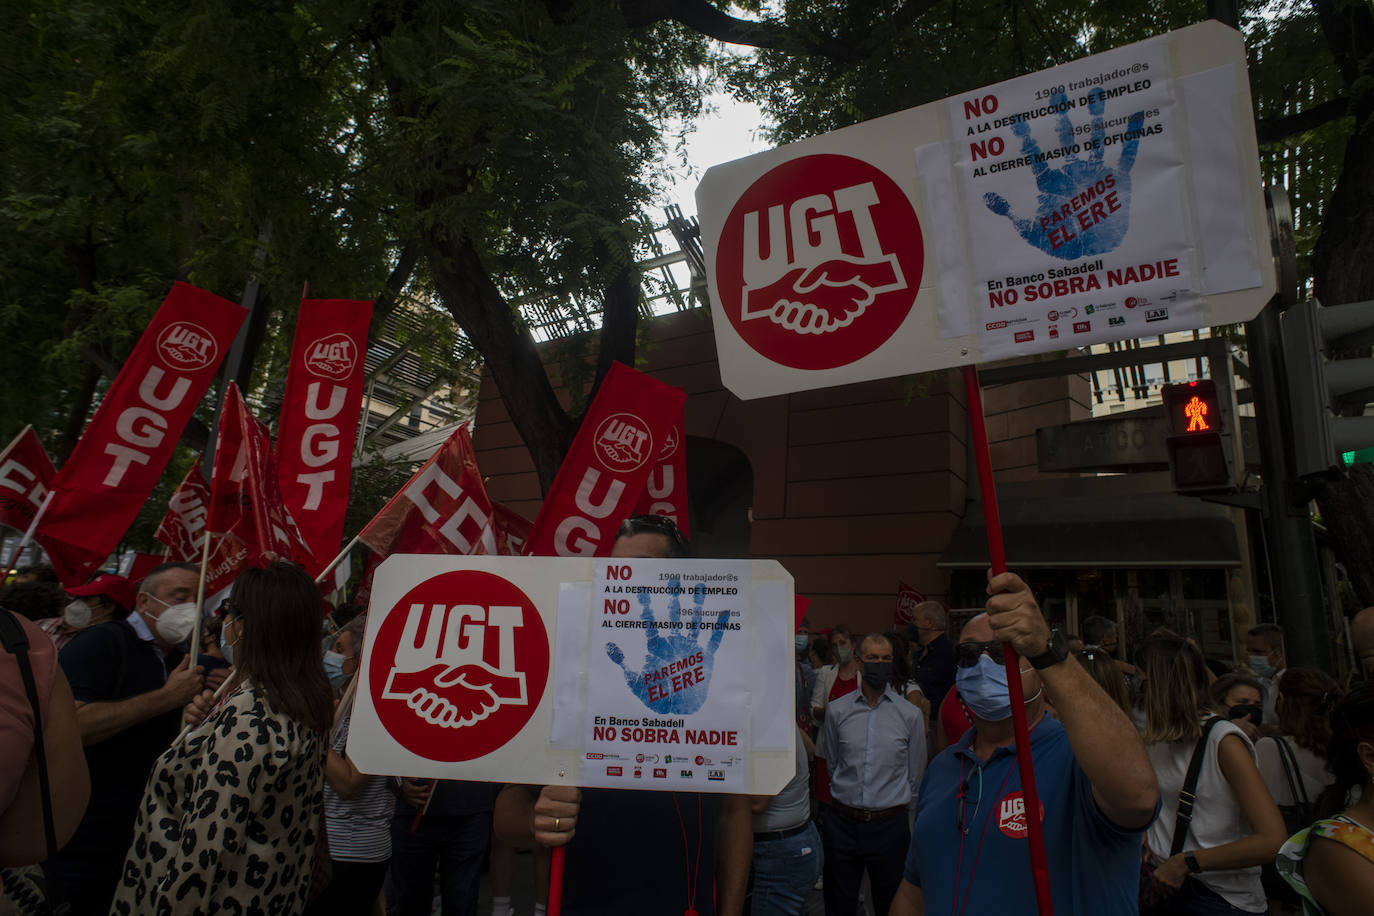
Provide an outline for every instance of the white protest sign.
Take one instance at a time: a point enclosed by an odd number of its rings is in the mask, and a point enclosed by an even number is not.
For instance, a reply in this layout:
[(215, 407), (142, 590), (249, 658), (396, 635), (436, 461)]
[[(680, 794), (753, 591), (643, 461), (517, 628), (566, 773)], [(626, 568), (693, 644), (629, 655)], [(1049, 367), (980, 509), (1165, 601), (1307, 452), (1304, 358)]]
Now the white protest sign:
[(775, 794), (793, 777), (792, 579), (776, 561), (663, 560), (394, 555), (376, 569), (347, 754), (363, 772), (482, 781)]
[(1242, 35), (1218, 23), (1208, 22), (1064, 65), (711, 168), (696, 192), (722, 378), (735, 395), (751, 398), (1244, 320), (1253, 317), (1275, 291)]

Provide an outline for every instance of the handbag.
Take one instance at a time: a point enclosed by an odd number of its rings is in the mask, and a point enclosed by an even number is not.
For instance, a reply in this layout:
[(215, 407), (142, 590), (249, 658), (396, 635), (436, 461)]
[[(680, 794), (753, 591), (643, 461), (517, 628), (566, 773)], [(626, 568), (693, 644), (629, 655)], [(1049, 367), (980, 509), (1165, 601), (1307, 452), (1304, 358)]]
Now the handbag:
[[(0, 645), (15, 657), (28, 700), (32, 708), (34, 745), (39, 781), (43, 825), (48, 861), (53, 860), (58, 852), (40, 706), (32, 666), (28, 654), (30, 643), (26, 632), (8, 609), (0, 608)], [(70, 911), (70, 903), (66, 901), (59, 882), (49, 871), (46, 882), (46, 911), (54, 916), (66, 916)]]
[[(1276, 742), (1280, 760), (1293, 804), (1278, 806), (1289, 836), (1296, 834), (1312, 824), (1316, 819), (1315, 813), (1316, 803), (1309, 798), (1293, 749), (1283, 737), (1269, 736)], [(1270, 899), (1293, 905), (1300, 905), (1301, 898), (1289, 883), (1280, 876), (1274, 863), (1268, 863), (1262, 866), (1261, 883), (1266, 894)]]
[[(1210, 733), (1222, 719), (1219, 715), (1208, 719), (1194, 748), (1177, 803), (1176, 821), (1171, 843), (1170, 858), (1182, 852), (1195, 806), (1197, 787)], [(1156, 888), (1153, 877), (1157, 865), (1146, 846), (1143, 850), (1138, 891), (1140, 916), (1161, 913), (1168, 900)]]

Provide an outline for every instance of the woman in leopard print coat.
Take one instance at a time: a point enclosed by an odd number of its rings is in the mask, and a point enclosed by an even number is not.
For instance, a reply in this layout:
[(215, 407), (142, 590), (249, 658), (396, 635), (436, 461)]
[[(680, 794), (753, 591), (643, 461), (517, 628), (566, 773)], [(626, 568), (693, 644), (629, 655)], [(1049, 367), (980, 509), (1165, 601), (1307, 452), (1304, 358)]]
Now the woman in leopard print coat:
[(264, 569), (247, 570), (236, 580), (226, 612), (223, 641), (235, 668), (223, 701), (186, 737), (163, 754), (149, 779), (112, 914), (297, 914), (305, 910), (322, 820), (326, 729), (330, 725), (332, 697), (320, 654), (320, 603), (312, 580), (297, 567), (279, 561)]

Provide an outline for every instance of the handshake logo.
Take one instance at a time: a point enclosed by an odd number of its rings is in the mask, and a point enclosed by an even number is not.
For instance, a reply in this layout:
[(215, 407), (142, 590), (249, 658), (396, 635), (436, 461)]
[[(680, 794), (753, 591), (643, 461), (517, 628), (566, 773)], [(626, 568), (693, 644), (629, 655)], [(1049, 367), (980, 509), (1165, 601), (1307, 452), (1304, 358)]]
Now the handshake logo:
[[(523, 625), (523, 610), (517, 606), (452, 605), (411, 603), (393, 665), (380, 698), (402, 700), (426, 723), (452, 729), (464, 728), (485, 719), (504, 705), (523, 706), (528, 704), (525, 673), (515, 670), (515, 631)], [(487, 638), (496, 637), (498, 663), (494, 666), (484, 660)]]

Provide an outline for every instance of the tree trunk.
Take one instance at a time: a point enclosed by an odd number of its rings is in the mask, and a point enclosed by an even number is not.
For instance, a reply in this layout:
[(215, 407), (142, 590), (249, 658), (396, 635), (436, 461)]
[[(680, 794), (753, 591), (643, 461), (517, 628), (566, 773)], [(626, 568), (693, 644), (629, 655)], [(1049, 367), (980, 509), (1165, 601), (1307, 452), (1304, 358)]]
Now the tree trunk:
[(636, 338), (640, 293), (640, 275), (633, 263), (626, 263), (617, 273), (605, 291), (597, 368), (593, 389), (594, 393), (608, 373), (613, 362), (619, 361), (633, 367), (636, 345)]
[(59, 442), (56, 457), (56, 464), (60, 467), (71, 453), (81, 436), (93, 401), (97, 385), (102, 375), (101, 370), (96, 365), (91, 365), (86, 368), (82, 381), (77, 389)]
[[(1316, 294), (1324, 305), (1334, 305), (1374, 299), (1374, 186), (1374, 93), (1356, 90), (1355, 83), (1374, 66), (1374, 15), (1367, 4), (1336, 0), (1313, 0), (1313, 6), (1352, 101), (1355, 129), (1346, 146), (1342, 168), (1324, 217), (1320, 236), (1314, 248), (1313, 265)], [(1335, 553), (1348, 572), (1362, 605), (1374, 605), (1374, 504), (1374, 470), (1365, 464), (1352, 470), (1346, 479), (1323, 483), (1316, 496), (1327, 527), (1332, 533)]]
[(264, 341), (273, 306), (270, 292), (260, 286), (257, 299), (249, 316), (244, 348), (234, 381), (242, 392), (252, 392), (252, 378), (257, 356)]
[(516, 312), (497, 289), (470, 240), (465, 237), (447, 239), (434, 229), (426, 230), (430, 270), (442, 302), (479, 351), (499, 389), (515, 427), (528, 448), (535, 465), (542, 492), (547, 493), (574, 435), (575, 426), (559, 403), (529, 332), (517, 320)]

